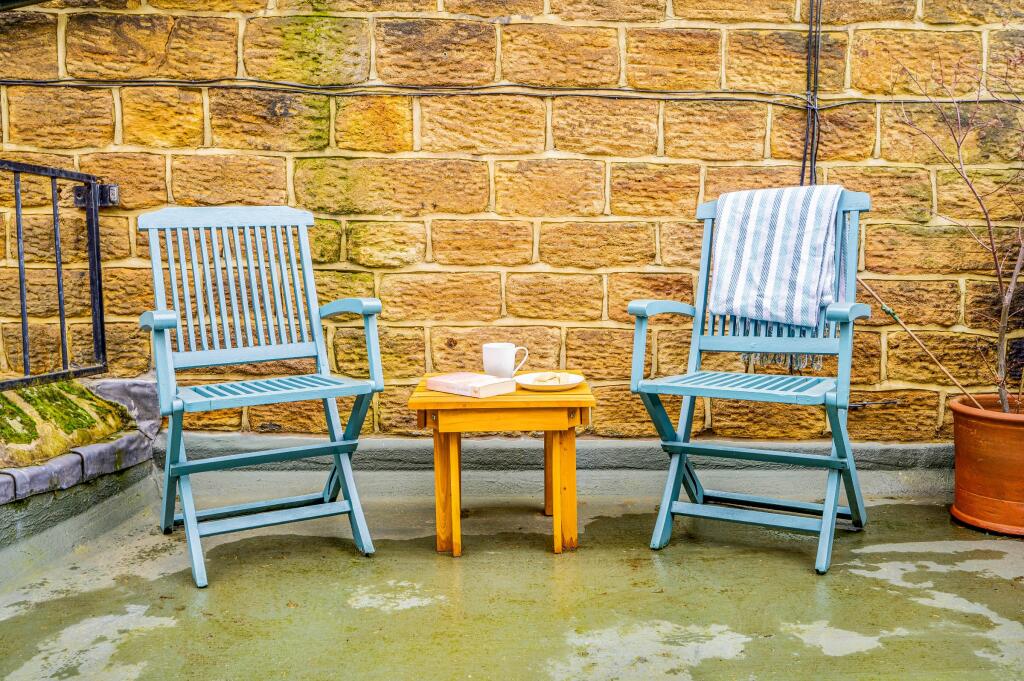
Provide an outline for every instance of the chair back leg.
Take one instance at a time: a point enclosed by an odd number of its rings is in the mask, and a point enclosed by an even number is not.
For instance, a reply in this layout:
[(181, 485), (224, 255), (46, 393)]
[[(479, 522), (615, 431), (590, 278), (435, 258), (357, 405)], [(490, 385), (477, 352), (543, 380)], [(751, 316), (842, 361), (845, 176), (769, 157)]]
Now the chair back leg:
[(180, 461), (184, 451), (182, 428), (183, 413), (179, 409), (170, 416), (168, 424), (167, 443), (165, 456), (163, 494), (161, 508), (160, 530), (166, 535), (173, 531), (177, 485), (177, 479), (172, 472), (172, 466)]
[(867, 516), (851, 446), (847, 424), (847, 410), (827, 406), (826, 411), (832, 432), (833, 446), (833, 455), (846, 461), (846, 468), (841, 472), (853, 525), (858, 528), (863, 528), (867, 521)]

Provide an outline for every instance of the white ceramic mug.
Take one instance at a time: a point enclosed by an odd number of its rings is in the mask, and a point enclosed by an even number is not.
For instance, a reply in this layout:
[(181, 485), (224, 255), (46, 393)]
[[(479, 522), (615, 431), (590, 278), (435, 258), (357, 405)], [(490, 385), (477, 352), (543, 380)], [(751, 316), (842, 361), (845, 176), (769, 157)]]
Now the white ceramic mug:
[[(506, 342), (488, 343), (483, 345), (483, 366), (486, 374), (503, 378), (511, 378), (523, 365), (527, 361), (528, 355), (527, 348)], [(524, 352), (523, 358), (517, 365), (515, 361), (516, 355), (520, 350)]]

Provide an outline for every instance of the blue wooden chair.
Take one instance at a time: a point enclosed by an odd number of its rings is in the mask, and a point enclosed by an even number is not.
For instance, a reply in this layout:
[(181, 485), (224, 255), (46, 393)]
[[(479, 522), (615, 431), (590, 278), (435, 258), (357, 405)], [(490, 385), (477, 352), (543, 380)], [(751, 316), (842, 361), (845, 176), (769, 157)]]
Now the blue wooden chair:
[[(139, 216), (139, 229), (148, 232), (156, 309), (140, 316), (140, 327), (151, 331), (161, 413), (169, 418), (160, 528), (168, 534), (177, 523), (184, 525), (194, 580), (199, 588), (207, 585), (201, 538), (235, 531), (348, 513), (356, 548), (367, 556), (374, 551), (354, 482), (351, 461), (373, 393), (383, 390), (376, 321), (382, 303), (372, 298), (344, 298), (319, 307), (316, 296), (307, 229), (314, 223), (311, 213), (286, 207), (226, 207), (222, 208), (168, 208)], [(317, 444), (188, 461), (182, 434), (183, 415), (189, 413), (295, 401), (322, 400), (330, 440)], [(312, 494), (202, 510), (196, 510), (191, 484), (191, 474), (325, 455), (334, 459), (324, 490)], [(368, 359), (369, 381), (331, 376), (321, 320), (341, 312), (362, 315)], [(180, 370), (306, 358), (315, 360), (315, 373), (184, 386), (177, 383), (176, 372)], [(354, 405), (343, 429), (337, 406), (338, 397), (354, 397)], [(181, 514), (175, 514), (175, 497), (181, 497)]]
[[(842, 191), (836, 223), (836, 303), (827, 306), (815, 333), (800, 337), (784, 336), (777, 325), (734, 317), (712, 316), (706, 313), (709, 276), (717, 202), (701, 204), (696, 215), (705, 222), (695, 306), (676, 301), (636, 300), (627, 305), (635, 320), (631, 390), (639, 395), (654, 422), (664, 450), (670, 455), (669, 471), (651, 542), (651, 549), (662, 549), (671, 538), (673, 515), (690, 516), (816, 533), (819, 537), (815, 569), (820, 575), (828, 571), (837, 516), (850, 520), (856, 528), (864, 527), (866, 516), (847, 429), (854, 321), (870, 314), (869, 306), (852, 301), (856, 287), (859, 214), (870, 209), (870, 200), (867, 194)], [(824, 406), (832, 433), (831, 455), (825, 456), (737, 447), (715, 442), (698, 443), (690, 441), (695, 400), (700, 397)], [(693, 455), (739, 459), (827, 470), (823, 503), (808, 503), (704, 489), (688, 456)], [(704, 351), (750, 353), (788, 353), (837, 356), (838, 371), (835, 377), (773, 375), (701, 370), (701, 356)], [(647, 379), (643, 376), (648, 318), (667, 313), (693, 317), (693, 327), (687, 374)], [(660, 399), (661, 394), (683, 396), (678, 428), (674, 428)], [(840, 480), (845, 488), (848, 506), (839, 506)], [(841, 276), (850, 301), (843, 301), (839, 295)], [(689, 501), (679, 501), (680, 487), (684, 490)]]

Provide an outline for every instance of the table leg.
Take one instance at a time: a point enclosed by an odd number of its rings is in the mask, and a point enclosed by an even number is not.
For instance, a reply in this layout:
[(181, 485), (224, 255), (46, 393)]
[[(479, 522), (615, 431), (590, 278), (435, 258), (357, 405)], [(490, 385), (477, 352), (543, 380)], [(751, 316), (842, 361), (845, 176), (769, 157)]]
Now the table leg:
[(563, 512), (563, 497), (560, 491), (562, 487), (561, 477), (563, 468), (562, 463), (562, 439), (559, 431), (550, 432), (551, 442), (551, 463), (550, 468), (552, 499), (553, 549), (556, 554), (561, 553), (563, 548), (563, 539), (562, 534), (563, 522), (562, 518)]
[(560, 491), (562, 518), (562, 540), (563, 548), (570, 550), (577, 548), (578, 544), (576, 469), (576, 433), (573, 427), (560, 434), (561, 444), (560, 448), (561, 470), (560, 477), (561, 487)]
[(453, 547), (452, 536), (452, 520), (450, 515), (451, 503), (451, 484), (447, 434), (435, 430), (433, 434), (434, 442), (435, 504), (436, 534), (436, 550), (440, 552), (451, 552)]
[(553, 433), (545, 431), (544, 436), (544, 515), (551, 516), (553, 512), (552, 495), (552, 482), (551, 478), (552, 464), (552, 449)]
[(455, 558), (462, 554), (461, 531), (461, 433), (450, 433), (446, 435), (450, 472), (450, 508), (449, 515), (451, 522), (452, 554)]

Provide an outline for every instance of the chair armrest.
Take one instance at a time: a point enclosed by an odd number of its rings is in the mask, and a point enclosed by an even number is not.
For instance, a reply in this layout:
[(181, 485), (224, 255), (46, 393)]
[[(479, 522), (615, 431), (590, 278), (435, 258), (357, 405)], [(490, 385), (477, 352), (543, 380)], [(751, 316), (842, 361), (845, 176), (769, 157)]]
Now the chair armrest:
[(380, 313), (382, 309), (382, 305), (380, 300), (376, 298), (343, 298), (331, 302), (321, 306), (319, 311), (321, 319), (343, 313), (351, 313), (363, 315), (375, 315)]
[(376, 298), (344, 298), (328, 303), (320, 308), (320, 317), (324, 318), (342, 313), (355, 313), (363, 316), (364, 336), (367, 352), (368, 369), (372, 390), (378, 393), (384, 389), (384, 383), (377, 326), (377, 316), (382, 310), (382, 302)]
[(143, 330), (162, 331), (173, 329), (177, 327), (179, 317), (177, 313), (172, 310), (158, 310), (144, 312), (139, 319), (140, 326)]
[(668, 300), (635, 300), (628, 303), (627, 310), (629, 314), (636, 317), (648, 317), (660, 314), (667, 313), (680, 314), (692, 317), (695, 315), (695, 308), (691, 305), (680, 302)]
[(857, 319), (870, 317), (871, 312), (870, 308), (867, 304), (861, 303), (834, 303), (827, 306), (825, 313), (825, 319), (832, 322), (849, 323)]

